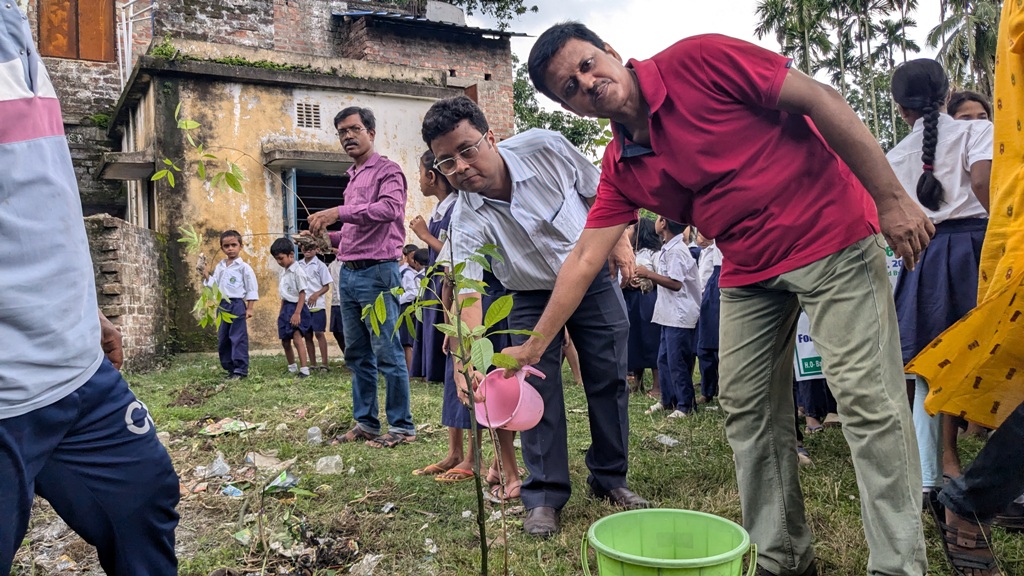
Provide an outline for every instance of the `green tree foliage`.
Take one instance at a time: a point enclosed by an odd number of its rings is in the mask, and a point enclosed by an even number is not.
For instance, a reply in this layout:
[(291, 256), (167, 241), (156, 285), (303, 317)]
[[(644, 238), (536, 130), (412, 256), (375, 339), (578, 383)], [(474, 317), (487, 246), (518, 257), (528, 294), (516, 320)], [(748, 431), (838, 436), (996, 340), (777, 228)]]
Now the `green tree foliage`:
[[(914, 56), (921, 48), (907, 35), (917, 24), (913, 16), (918, 8), (918, 0), (759, 0), (757, 7), (758, 23), (754, 33), (759, 37), (772, 36), (778, 41), (781, 53), (794, 59), (795, 66), (807, 74), (827, 73), (828, 80), (847, 100), (886, 150), (891, 148), (910, 131), (900, 118), (889, 91), (891, 75), (896, 67)], [(991, 95), (994, 55), (1000, 0), (942, 0), (942, 22), (928, 34), (929, 46), (939, 48), (938, 58), (944, 65), (956, 89), (971, 89)]]
[(538, 103), (536, 90), (529, 81), (527, 69), (513, 56), (515, 71), (513, 89), (513, 102), (515, 129), (520, 132), (533, 128), (542, 128), (560, 132), (575, 146), (586, 154), (596, 155), (599, 147), (606, 143), (605, 127), (597, 121), (560, 111), (549, 112), (542, 109)]
[(513, 18), (531, 12), (538, 12), (538, 7), (519, 0), (448, 0), (453, 4), (461, 6), (470, 16), (476, 12), (494, 17), (497, 21), (499, 29), (506, 29)]

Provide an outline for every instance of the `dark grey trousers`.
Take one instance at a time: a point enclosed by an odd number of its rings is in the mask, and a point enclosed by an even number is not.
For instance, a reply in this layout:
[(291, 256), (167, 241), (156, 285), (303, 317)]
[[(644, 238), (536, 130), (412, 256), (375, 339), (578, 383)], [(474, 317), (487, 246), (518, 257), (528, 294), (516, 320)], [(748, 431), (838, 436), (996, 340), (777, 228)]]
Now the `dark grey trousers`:
[[(567, 322), (566, 326), (578, 351), (587, 401), (592, 442), (585, 459), (590, 472), (588, 484), (607, 490), (626, 486), (628, 426), (628, 392), (625, 378), (627, 362), (628, 323), (624, 301), (619, 287), (603, 270), (589, 288), (580, 305)], [(542, 396), (545, 408), (543, 417), (536, 427), (521, 434), (522, 455), (529, 474), (521, 489), (521, 498), (526, 509), (544, 506), (560, 509), (567, 503), (571, 493), (568, 460), (566, 417), (561, 375), (563, 332), (558, 331), (536, 368), (548, 376), (543, 380), (532, 376), (527, 380)], [(508, 319), (512, 329), (533, 329), (550, 298), (551, 291), (523, 291), (514, 293), (514, 307)], [(513, 345), (522, 344), (527, 337), (513, 336)]]

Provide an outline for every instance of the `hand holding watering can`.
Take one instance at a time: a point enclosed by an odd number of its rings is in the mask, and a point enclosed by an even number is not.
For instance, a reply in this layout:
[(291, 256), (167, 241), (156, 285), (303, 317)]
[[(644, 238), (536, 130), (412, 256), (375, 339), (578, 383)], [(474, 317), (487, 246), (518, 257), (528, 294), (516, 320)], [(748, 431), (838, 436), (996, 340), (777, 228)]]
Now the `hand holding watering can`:
[(504, 369), (495, 369), (479, 382), (475, 382), (475, 411), (477, 423), (486, 427), (520, 431), (532, 429), (540, 420), (544, 411), (543, 400), (535, 388), (526, 381), (527, 375), (533, 375), (543, 379), (545, 375), (531, 366), (525, 366), (510, 377), (504, 377)]

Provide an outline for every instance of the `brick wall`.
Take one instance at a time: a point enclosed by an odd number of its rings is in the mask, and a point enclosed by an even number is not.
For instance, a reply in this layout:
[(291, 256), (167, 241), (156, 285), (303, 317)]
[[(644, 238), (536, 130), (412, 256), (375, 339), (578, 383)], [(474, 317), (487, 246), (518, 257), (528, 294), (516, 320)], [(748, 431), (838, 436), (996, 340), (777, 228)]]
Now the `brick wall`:
[(151, 230), (137, 227), (117, 218), (103, 214), (84, 218), (95, 272), (98, 302), (101, 310), (122, 332), (124, 344), (126, 368), (138, 371), (152, 368), (167, 351), (169, 317), (167, 297), (162, 280), (166, 242)]
[(478, 101), (496, 135), (500, 138), (507, 138), (514, 134), (511, 48), (509, 39), (488, 39), (465, 35), (403, 27), (393, 27), (384, 22), (360, 18), (344, 23), (338, 33), (342, 57), (433, 69), (439, 69), (448, 72), (448, 86), (477, 86)]
[(120, 147), (107, 136), (106, 129), (95, 125), (93, 121), (87, 119), (80, 124), (65, 124), (65, 130), (78, 183), (83, 212), (86, 216), (105, 213), (123, 219), (126, 214), (126, 196), (121, 182), (99, 179), (99, 170), (103, 153), (116, 150)]

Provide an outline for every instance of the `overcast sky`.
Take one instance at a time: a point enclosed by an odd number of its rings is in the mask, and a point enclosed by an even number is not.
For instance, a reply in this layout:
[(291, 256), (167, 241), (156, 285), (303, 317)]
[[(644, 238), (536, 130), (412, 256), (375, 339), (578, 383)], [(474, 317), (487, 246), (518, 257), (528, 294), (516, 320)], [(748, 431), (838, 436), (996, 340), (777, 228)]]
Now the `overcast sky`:
[[(511, 30), (528, 34), (533, 37), (512, 39), (513, 50), (524, 63), (536, 37), (552, 24), (569, 19), (579, 20), (595, 31), (625, 58), (648, 58), (681, 38), (702, 33), (720, 33), (750, 41), (774, 50), (780, 49), (773, 36), (758, 40), (753, 32), (757, 24), (755, 12), (757, 0), (532, 0), (526, 1), (539, 7), (539, 12), (527, 14), (511, 23)], [(923, 49), (922, 56), (933, 56), (935, 51), (926, 47), (925, 35), (939, 22), (939, 0), (920, 0), (918, 10), (914, 16), (919, 25), (910, 34)], [(494, 22), (475, 16), (469, 18), (469, 25), (492, 27)]]

